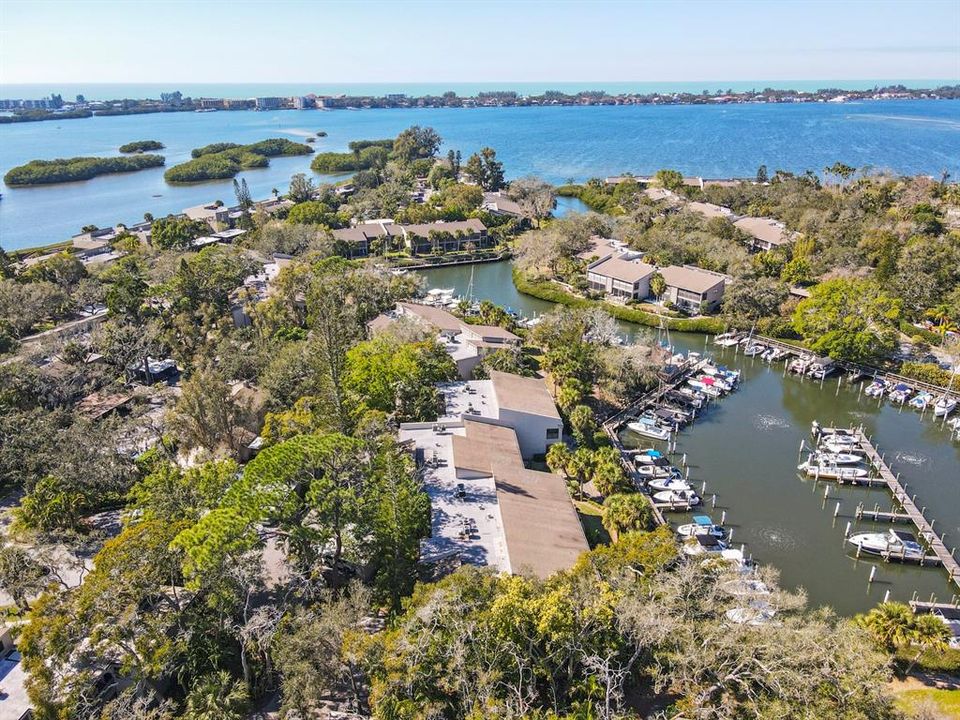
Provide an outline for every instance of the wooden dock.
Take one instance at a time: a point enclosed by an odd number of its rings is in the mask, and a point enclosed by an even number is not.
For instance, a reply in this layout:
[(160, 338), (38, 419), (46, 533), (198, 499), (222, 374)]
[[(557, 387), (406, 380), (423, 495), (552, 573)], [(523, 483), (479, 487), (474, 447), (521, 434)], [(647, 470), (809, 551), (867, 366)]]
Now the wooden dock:
[(879, 453), (860, 427), (855, 432), (868, 461), (884, 481), (892, 494), (895, 502), (903, 509), (903, 513), (894, 513), (898, 516), (903, 515), (916, 527), (920, 539), (928, 548), (936, 560), (947, 571), (950, 582), (960, 588), (960, 565), (954, 557), (953, 551), (947, 548), (941, 537), (934, 529), (935, 521), (927, 521), (922, 511), (908, 494), (897, 476), (888, 467), (883, 456)]

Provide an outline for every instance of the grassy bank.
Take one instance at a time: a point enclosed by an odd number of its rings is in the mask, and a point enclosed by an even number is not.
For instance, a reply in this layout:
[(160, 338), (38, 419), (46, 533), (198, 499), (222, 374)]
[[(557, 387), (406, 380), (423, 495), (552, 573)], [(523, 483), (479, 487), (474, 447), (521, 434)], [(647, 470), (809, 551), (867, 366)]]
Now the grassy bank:
[[(513, 282), (519, 292), (543, 300), (578, 308), (600, 307), (619, 320), (658, 328), (661, 322), (661, 316), (624, 306), (616, 305), (602, 301), (592, 300), (571, 294), (554, 283), (542, 281), (534, 281), (527, 278), (514, 266), (513, 271)], [(665, 318), (667, 327), (671, 330), (681, 332), (716, 334), (726, 330), (726, 323), (722, 319), (713, 317), (695, 318)]]

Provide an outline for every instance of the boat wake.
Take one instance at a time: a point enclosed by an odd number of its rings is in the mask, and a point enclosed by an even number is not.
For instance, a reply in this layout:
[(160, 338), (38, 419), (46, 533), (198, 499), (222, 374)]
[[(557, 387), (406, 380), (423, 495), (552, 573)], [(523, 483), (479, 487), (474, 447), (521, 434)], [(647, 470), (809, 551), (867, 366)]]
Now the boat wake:
[(754, 532), (767, 546), (783, 549), (790, 549), (798, 546), (798, 539), (786, 531), (782, 528), (771, 527), (769, 528), (761, 527)]
[(916, 466), (922, 466), (929, 460), (924, 456), (916, 455), (903, 452), (897, 452), (894, 456), (895, 460), (898, 462)]
[(928, 118), (912, 116), (885, 115), (863, 114), (851, 114), (845, 119), (862, 120), (872, 120), (908, 123), (930, 124), (939, 125), (952, 129), (960, 129), (960, 122), (951, 119), (941, 118)]
[(764, 414), (759, 414), (754, 417), (754, 426), (757, 430), (780, 429), (789, 429), (791, 426), (788, 420), (780, 417)]

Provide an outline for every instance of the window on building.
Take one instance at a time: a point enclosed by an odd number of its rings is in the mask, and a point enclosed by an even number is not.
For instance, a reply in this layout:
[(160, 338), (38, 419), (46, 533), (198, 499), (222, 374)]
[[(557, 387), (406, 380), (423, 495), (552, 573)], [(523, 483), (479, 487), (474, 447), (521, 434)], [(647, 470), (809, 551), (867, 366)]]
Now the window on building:
[(546, 439), (551, 440), (559, 439), (560, 433), (560, 428), (548, 428), (546, 431)]

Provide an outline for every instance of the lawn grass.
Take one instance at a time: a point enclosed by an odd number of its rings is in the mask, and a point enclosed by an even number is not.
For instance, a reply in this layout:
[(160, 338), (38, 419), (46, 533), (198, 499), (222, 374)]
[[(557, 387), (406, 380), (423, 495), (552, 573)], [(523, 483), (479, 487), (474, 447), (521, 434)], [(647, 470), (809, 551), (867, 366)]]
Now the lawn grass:
[(602, 505), (591, 501), (573, 501), (583, 526), (585, 535), (591, 548), (601, 544), (609, 544), (611, 541), (609, 534), (602, 524)]
[(897, 693), (896, 704), (904, 713), (914, 713), (926, 703), (932, 703), (943, 717), (960, 719), (960, 690), (934, 689), (912, 689)]

